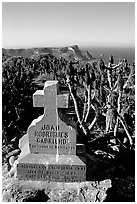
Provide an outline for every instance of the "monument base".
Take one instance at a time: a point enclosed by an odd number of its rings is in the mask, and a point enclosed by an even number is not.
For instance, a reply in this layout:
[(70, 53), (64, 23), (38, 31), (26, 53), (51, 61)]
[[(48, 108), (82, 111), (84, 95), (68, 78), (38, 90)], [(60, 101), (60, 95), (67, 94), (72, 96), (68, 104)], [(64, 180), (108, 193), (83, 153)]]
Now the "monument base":
[(28, 154), (19, 160), (17, 164), (17, 177), (22, 180), (35, 180), (39, 181), (60, 182), (79, 182), (86, 181), (86, 167), (85, 163), (80, 160), (76, 155), (64, 155), (44, 154), (36, 154), (28, 153)]

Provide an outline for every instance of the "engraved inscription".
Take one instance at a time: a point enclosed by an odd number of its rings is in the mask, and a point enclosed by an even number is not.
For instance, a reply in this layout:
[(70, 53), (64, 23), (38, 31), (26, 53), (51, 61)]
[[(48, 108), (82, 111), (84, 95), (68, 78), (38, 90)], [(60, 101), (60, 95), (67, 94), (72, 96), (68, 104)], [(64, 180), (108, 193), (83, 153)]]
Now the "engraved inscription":
[(35, 179), (40, 180), (57, 181), (72, 182), (76, 181), (80, 181), (84, 180), (85, 170), (86, 170), (85, 167), (81, 166), (77, 166), (61, 165), (48, 165), (48, 166), (32, 164), (30, 165), (20, 164), (23, 169), (24, 173), (24, 179)]
[(56, 125), (44, 124), (39, 131), (35, 130), (34, 132), (34, 136), (36, 139), (36, 144), (29, 144), (30, 147), (34, 149), (40, 149), (51, 150), (55, 149), (64, 150), (74, 150), (75, 148), (75, 146), (71, 144), (69, 137), (69, 133), (67, 131), (65, 132), (61, 131), (61, 127), (58, 125)]

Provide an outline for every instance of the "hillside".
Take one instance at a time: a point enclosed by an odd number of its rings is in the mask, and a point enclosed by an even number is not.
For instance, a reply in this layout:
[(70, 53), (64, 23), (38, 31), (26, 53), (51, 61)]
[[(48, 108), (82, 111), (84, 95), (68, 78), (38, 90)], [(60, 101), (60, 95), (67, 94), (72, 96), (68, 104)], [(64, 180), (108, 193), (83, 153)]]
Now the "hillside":
[(87, 60), (92, 59), (92, 55), (87, 51), (82, 51), (77, 45), (73, 45), (73, 46), (64, 47), (60, 48), (54, 48), (50, 47), (46, 48), (37, 48), (19, 49), (8, 49), (2, 48), (2, 53), (5, 58), (8, 58), (14, 56), (20, 56), (25, 57), (32, 58), (38, 55), (43, 54), (49, 54), (53, 55), (57, 57), (62, 57), (66, 59), (67, 60), (73, 61), (76, 60)]

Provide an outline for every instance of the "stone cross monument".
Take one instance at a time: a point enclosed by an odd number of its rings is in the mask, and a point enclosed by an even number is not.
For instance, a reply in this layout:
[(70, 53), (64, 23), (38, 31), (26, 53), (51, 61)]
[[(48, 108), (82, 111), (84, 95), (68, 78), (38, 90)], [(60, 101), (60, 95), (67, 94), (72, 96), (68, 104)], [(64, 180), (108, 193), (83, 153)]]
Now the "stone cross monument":
[(58, 113), (58, 109), (68, 108), (69, 102), (69, 93), (61, 94), (59, 88), (58, 81), (47, 81), (44, 86), (44, 90), (39, 90), (34, 93), (33, 98), (33, 105), (36, 107), (44, 107), (44, 114), (33, 120), (31, 124), (28, 129), (27, 134), (21, 139), (19, 144), (22, 151), (16, 163), (17, 175), (19, 179), (28, 180), (41, 180), (57, 182), (78, 182), (86, 180), (86, 166), (84, 162), (80, 158), (76, 156), (76, 133), (75, 129), (71, 126), (66, 124), (60, 117)]

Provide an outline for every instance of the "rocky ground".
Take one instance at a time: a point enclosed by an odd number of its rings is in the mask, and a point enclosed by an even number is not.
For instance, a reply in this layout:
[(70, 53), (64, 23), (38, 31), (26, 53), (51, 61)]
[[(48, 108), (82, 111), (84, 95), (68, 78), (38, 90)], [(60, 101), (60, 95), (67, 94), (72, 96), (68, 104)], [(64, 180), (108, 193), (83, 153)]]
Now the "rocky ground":
[(91, 181), (87, 182), (77, 183), (51, 183), (39, 181), (20, 181), (16, 178), (14, 176), (10, 176), (6, 166), (3, 166), (3, 201), (6, 202), (101, 202), (105, 200), (107, 196), (107, 190), (112, 187), (111, 186), (111, 182), (109, 179), (102, 181), (99, 182), (95, 181), (91, 182)]
[(90, 181), (79, 183), (53, 183), (38, 181), (20, 181), (14, 176), (10, 175), (6, 165), (3, 165), (3, 202), (104, 202), (135, 202), (135, 181), (133, 177), (128, 176), (126, 179), (122, 178), (118, 178), (107, 179), (100, 181)]
[(12, 166), (17, 157), (20, 151), (17, 147), (10, 150), (8, 154), (6, 154), (7, 150), (2, 152), (4, 152), (6, 156), (3, 156), (2, 178), (3, 196), (3, 202), (46, 202), (55, 202), (53, 201), (62, 202), (103, 202), (101, 201), (110, 202), (135, 202), (135, 180), (134, 169), (135, 171), (134, 162), (134, 152), (129, 152), (125, 151), (116, 159), (105, 159), (103, 154), (103, 157), (96, 156), (92, 154), (86, 154), (84, 157), (79, 154), (79, 156), (86, 164), (87, 169), (86, 182), (78, 183), (55, 183), (32, 181), (23, 182), (25, 181), (19, 181), (16, 177), (9, 173)]

